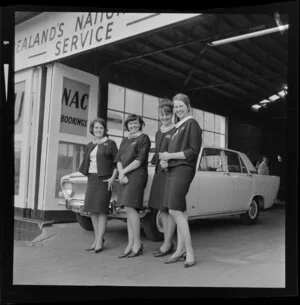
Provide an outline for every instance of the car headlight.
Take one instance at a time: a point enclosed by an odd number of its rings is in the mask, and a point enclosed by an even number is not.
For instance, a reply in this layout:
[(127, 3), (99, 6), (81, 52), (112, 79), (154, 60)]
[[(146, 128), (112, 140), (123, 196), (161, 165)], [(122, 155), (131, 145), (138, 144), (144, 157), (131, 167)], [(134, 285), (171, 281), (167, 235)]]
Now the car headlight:
[(67, 197), (71, 197), (72, 196), (74, 192), (73, 183), (68, 181), (64, 182), (63, 182), (62, 186), (63, 192)]

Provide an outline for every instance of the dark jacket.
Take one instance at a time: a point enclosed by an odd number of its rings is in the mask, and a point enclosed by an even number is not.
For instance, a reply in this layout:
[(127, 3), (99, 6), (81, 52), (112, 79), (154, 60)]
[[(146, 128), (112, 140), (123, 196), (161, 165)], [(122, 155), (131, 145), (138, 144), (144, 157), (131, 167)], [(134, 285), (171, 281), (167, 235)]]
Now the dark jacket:
[[(97, 176), (107, 176), (111, 175), (116, 167), (113, 161), (114, 161), (116, 155), (118, 150), (115, 142), (109, 139), (103, 143), (98, 145), (97, 158)], [(87, 176), (88, 174), (90, 163), (90, 154), (97, 144), (92, 143), (94, 142), (89, 142), (85, 148), (84, 157), (81, 165), (80, 166), (79, 170), (83, 175)]]
[(170, 153), (183, 151), (184, 155), (185, 155), (186, 159), (182, 160), (178, 159), (172, 159), (168, 161), (168, 166), (171, 167), (181, 165), (188, 165), (196, 168), (197, 159), (201, 148), (202, 142), (202, 131), (198, 123), (195, 119), (191, 118), (182, 124), (176, 131), (173, 135), (169, 143), (168, 150)]

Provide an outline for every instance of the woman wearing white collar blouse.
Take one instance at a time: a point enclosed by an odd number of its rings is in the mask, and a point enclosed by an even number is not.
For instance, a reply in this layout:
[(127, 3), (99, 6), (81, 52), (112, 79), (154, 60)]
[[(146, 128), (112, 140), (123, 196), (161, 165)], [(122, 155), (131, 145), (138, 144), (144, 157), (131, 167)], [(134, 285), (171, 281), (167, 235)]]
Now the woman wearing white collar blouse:
[(186, 195), (188, 191), (195, 174), (197, 160), (200, 150), (202, 142), (202, 131), (196, 120), (190, 115), (191, 106), (189, 97), (181, 93), (173, 96), (174, 107), (175, 113), (179, 121), (176, 125), (176, 131), (169, 143), (168, 150), (159, 154), (159, 159), (168, 163), (161, 163), (168, 168), (167, 180), (165, 184), (164, 203), (169, 210), (169, 213), (173, 216), (177, 226), (177, 249), (165, 263), (173, 263), (185, 258), (184, 267), (190, 267), (196, 264), (196, 260), (192, 246), (191, 237), (187, 218), (186, 203)]
[(145, 124), (141, 117), (134, 114), (129, 114), (124, 124), (126, 130), (129, 132), (128, 137), (123, 138), (118, 152), (115, 159), (119, 174), (120, 187), (118, 193), (117, 205), (126, 207), (125, 208), (127, 219), (128, 243), (124, 252), (118, 258), (129, 257), (134, 257), (143, 253), (143, 246), (140, 239), (140, 219), (138, 210), (142, 208), (143, 203), (144, 189), (147, 183), (148, 175), (148, 157), (151, 144), (149, 137), (141, 131)]
[(112, 186), (117, 176), (117, 171), (114, 160), (118, 150), (115, 142), (107, 138), (107, 131), (105, 119), (97, 118), (92, 121), (89, 126), (89, 131), (94, 137), (93, 141), (89, 142), (86, 146), (83, 161), (79, 169), (82, 174), (88, 176), (88, 181), (85, 195), (84, 210), (90, 213), (94, 230), (95, 237), (92, 246), (85, 250), (90, 251), (94, 250), (97, 253), (102, 252), (104, 245), (103, 246), (104, 241), (103, 236), (105, 232), (107, 223), (107, 217)]

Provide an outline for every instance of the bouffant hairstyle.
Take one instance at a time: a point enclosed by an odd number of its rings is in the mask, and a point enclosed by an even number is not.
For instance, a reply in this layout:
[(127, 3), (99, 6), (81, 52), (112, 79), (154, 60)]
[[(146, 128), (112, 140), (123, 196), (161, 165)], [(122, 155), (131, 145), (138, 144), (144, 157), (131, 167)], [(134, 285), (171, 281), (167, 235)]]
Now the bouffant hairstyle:
[(140, 129), (138, 130), (142, 130), (143, 126), (145, 126), (145, 122), (144, 121), (141, 117), (141, 116), (134, 114), (129, 114), (126, 119), (124, 123), (124, 125), (126, 130), (129, 131), (128, 128), (128, 124), (131, 120), (132, 121), (138, 120), (140, 124)]
[(173, 101), (178, 100), (179, 100), (185, 103), (187, 107), (191, 107), (191, 104), (190, 99), (187, 95), (180, 93), (178, 94), (177, 94), (173, 97)]
[(166, 98), (159, 100), (159, 103), (158, 107), (159, 111), (161, 111), (167, 114), (171, 114), (173, 113), (174, 103), (170, 100)]
[(94, 133), (93, 131), (95, 123), (97, 123), (97, 122), (101, 124), (104, 128), (104, 133), (103, 137), (108, 136), (107, 133), (108, 130), (107, 129), (106, 121), (104, 119), (100, 118), (95, 118), (97, 119), (92, 120), (89, 125), (89, 129), (90, 135), (91, 133), (94, 137)]

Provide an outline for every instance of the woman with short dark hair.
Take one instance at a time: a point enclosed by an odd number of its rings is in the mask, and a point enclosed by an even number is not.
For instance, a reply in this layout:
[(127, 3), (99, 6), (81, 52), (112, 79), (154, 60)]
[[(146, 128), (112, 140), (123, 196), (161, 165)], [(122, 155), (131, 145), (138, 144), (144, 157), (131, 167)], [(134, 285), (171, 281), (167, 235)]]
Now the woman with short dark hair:
[(144, 189), (147, 183), (148, 175), (148, 157), (151, 144), (149, 137), (141, 131), (145, 124), (143, 120), (140, 116), (131, 113), (127, 118), (124, 124), (125, 128), (129, 132), (128, 137), (123, 138), (118, 152), (115, 159), (119, 174), (119, 179), (120, 187), (118, 193), (117, 205), (126, 207), (125, 208), (127, 219), (128, 243), (124, 253), (119, 256), (119, 258), (128, 257), (134, 257), (143, 253), (143, 246), (140, 239), (140, 219), (138, 211), (142, 209), (143, 203)]
[(79, 170), (82, 174), (88, 177), (88, 181), (85, 195), (84, 210), (85, 211), (90, 213), (94, 231), (94, 241), (91, 247), (85, 250), (90, 251), (94, 250), (96, 254), (103, 250), (104, 237), (103, 237), (106, 229), (107, 221), (107, 217), (112, 187), (117, 175), (117, 171), (114, 160), (118, 150), (115, 142), (109, 139), (107, 135), (107, 128), (105, 120), (101, 118), (96, 118), (89, 124), (89, 132), (93, 135), (94, 139), (86, 145), (83, 160)]

